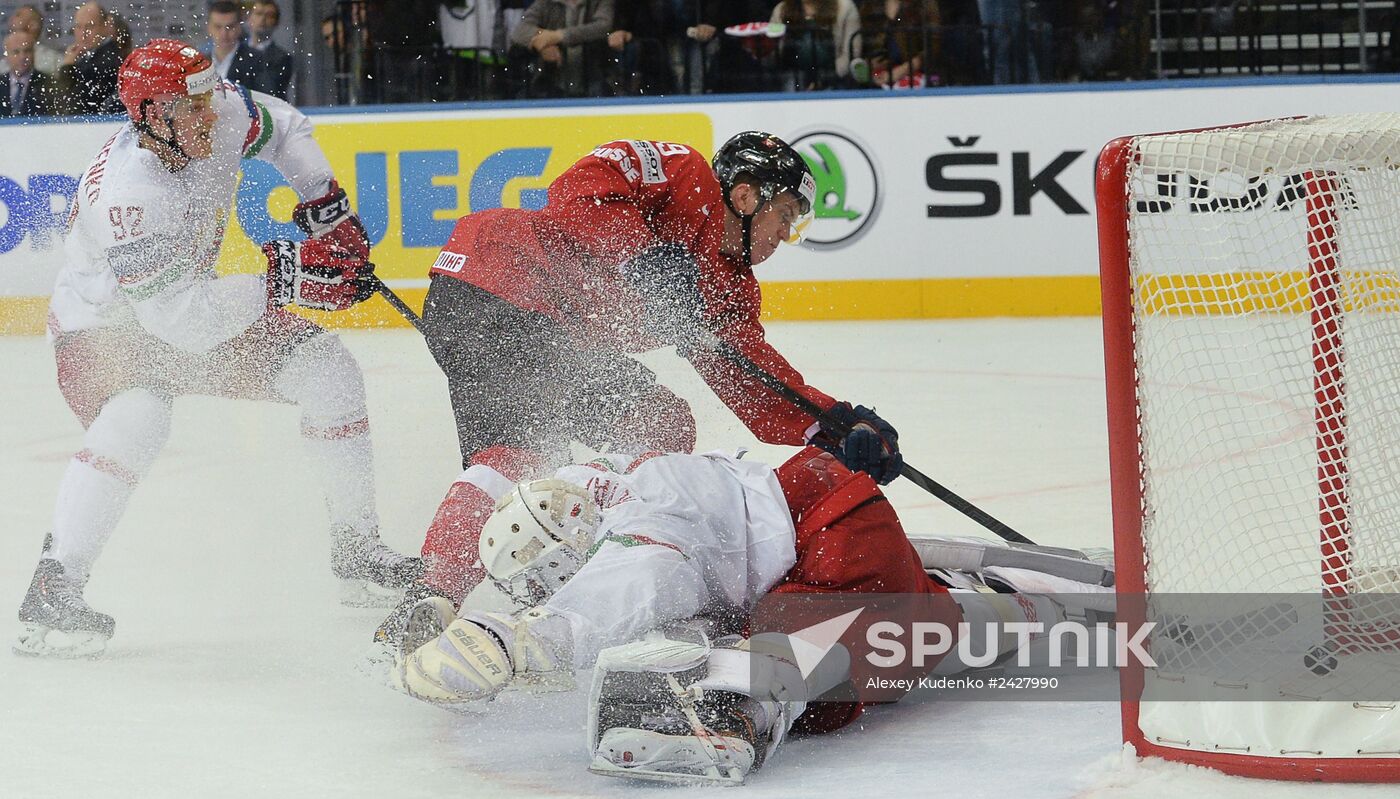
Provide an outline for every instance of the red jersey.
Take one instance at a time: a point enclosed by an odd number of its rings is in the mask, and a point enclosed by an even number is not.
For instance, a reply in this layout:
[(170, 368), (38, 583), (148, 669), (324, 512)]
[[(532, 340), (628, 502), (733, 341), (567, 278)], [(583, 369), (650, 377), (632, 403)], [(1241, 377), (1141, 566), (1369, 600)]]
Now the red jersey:
[[(640, 329), (643, 299), (625, 282), (620, 267), (645, 250), (662, 243), (681, 244), (697, 261), (708, 329), (822, 408), (832, 407), (834, 399), (807, 385), (800, 374), (767, 342), (759, 317), (762, 292), (749, 266), (720, 252), (725, 212), (722, 190), (706, 158), (687, 145), (666, 142), (616, 141), (599, 147), (566, 170), (549, 186), (547, 207), (538, 211), (499, 209), (462, 217), (431, 271), (470, 282), (519, 307), (552, 317), (575, 331), (581, 344), (636, 354), (659, 346)], [(815, 421), (713, 352), (697, 351), (690, 360), (713, 391), (760, 440), (770, 443), (802, 445)]]
[[(895, 702), (907, 691), (907, 687), (874, 692), (869, 689), (871, 677), (901, 677), (913, 681), (936, 668), (937, 659), (918, 669), (911, 664), (894, 673), (873, 666), (866, 656), (872, 652), (867, 627), (877, 619), (895, 620), (911, 631), (915, 621), (937, 620), (955, 630), (963, 615), (944, 587), (928, 577), (892, 506), (868, 474), (849, 470), (828, 453), (807, 447), (775, 470), (796, 527), (796, 561), (783, 581), (771, 589), (771, 594), (895, 594), (904, 597), (882, 605), (884, 611), (854, 622), (839, 639), (851, 656), (850, 679), (854, 686), (867, 686), (859, 695)], [(847, 725), (862, 713), (864, 702), (812, 702), (794, 728), (805, 733), (828, 732)], [(795, 631), (828, 617), (831, 606), (791, 604), (780, 617), (787, 630)], [(923, 595), (923, 602), (911, 601), (908, 595)]]

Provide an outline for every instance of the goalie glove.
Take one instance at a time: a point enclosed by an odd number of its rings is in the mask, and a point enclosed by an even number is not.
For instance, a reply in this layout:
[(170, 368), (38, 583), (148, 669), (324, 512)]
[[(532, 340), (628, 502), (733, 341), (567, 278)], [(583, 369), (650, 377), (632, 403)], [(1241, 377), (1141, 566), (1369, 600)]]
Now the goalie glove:
[(410, 652), (400, 664), (400, 679), (406, 691), (417, 699), (440, 705), (459, 705), (489, 700), (511, 685), (539, 691), (571, 690), (573, 686), (573, 635), (567, 619), (539, 607), (511, 615), (470, 610), (450, 622), (451, 605), (439, 599), (424, 612), (436, 616), (436, 625), (446, 624), (440, 634)]
[(332, 179), (327, 193), (321, 197), (298, 204), (293, 211), (293, 220), (307, 236), (319, 240), (355, 254), (366, 261), (370, 254), (370, 242), (364, 227), (352, 210), (346, 192)]
[(687, 250), (679, 244), (665, 243), (648, 249), (620, 267), (624, 279), (643, 300), (644, 321), (648, 333), (659, 340), (675, 345), (682, 357), (688, 357), (688, 353), (710, 337), (703, 320), (704, 301), (699, 289), (700, 267)]
[[(841, 430), (821, 422), (819, 432), (811, 438), (810, 443), (834, 455), (850, 470), (866, 472), (881, 485), (888, 484), (900, 474), (903, 466), (903, 459), (898, 446), (898, 432), (872, 409), (839, 401), (827, 412), (840, 426)], [(843, 435), (842, 429), (850, 431)]]
[(372, 296), (376, 288), (372, 264), (353, 253), (316, 239), (301, 241), (274, 240), (263, 245), (263, 251), (268, 259), (267, 286), (269, 307), (278, 308), (291, 304), (310, 309), (325, 310), (343, 310)]

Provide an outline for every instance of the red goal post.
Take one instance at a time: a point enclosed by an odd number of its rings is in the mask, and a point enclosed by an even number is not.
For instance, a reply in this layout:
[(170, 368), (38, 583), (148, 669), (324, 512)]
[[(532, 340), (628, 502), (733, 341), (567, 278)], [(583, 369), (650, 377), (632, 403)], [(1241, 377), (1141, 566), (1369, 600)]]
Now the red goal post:
[[(1337, 658), (1395, 652), (1400, 627), (1370, 624), (1362, 630), (1346, 616), (1346, 598), (1365, 593), (1372, 600), (1396, 593), (1395, 619), (1400, 615), (1400, 428), (1400, 113), (1283, 119), (1217, 128), (1119, 138), (1104, 147), (1097, 163), (1096, 182), (1117, 589), (1123, 595), (1225, 593), (1324, 596), (1320, 638)], [(1281, 701), (1304, 689), (1249, 686), (1268, 701), (1141, 701), (1146, 683), (1178, 675), (1126, 668), (1122, 674), (1124, 740), (1148, 755), (1253, 777), (1340, 781), (1400, 781), (1400, 711), (1393, 702)], [(1144, 604), (1127, 601), (1125, 622), (1144, 621)]]

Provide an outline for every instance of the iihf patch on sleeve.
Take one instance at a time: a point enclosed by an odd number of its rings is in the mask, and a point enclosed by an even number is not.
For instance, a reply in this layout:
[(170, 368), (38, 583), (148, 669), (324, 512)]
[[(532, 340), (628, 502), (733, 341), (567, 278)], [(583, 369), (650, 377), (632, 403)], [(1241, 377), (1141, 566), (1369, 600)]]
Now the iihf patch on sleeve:
[(435, 271), (453, 273), (458, 273), (465, 266), (467, 259), (466, 255), (444, 251), (439, 254), (430, 271)]
[(642, 167), (642, 180), (644, 184), (657, 184), (667, 182), (667, 177), (662, 166), (662, 157), (658, 148), (650, 142), (646, 141), (630, 140), (629, 144), (637, 155)]

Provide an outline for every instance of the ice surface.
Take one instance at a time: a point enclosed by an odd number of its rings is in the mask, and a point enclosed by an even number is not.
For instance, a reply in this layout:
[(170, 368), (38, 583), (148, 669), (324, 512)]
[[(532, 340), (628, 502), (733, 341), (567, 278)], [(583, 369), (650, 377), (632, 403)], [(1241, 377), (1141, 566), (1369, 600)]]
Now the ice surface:
[[(98, 566), (86, 594), (94, 606), (117, 617), (117, 635), (101, 660), (60, 662), (25, 659), (0, 649), (0, 797), (248, 797), (641, 796), (656, 790), (585, 773), (583, 695), (507, 696), (476, 717), (451, 714), (390, 692), (359, 671), (370, 633), (384, 613), (336, 605), (321, 501), (302, 468), (295, 409), (200, 397), (177, 401), (170, 444), (138, 491)], [(874, 406), (898, 427), (908, 461), (1042, 544), (1107, 547), (1110, 537), (1100, 335), (1097, 319), (773, 324), (772, 338), (814, 384), (842, 398)], [(973, 796), (1006, 797), (1131, 796), (1292, 796), (1324, 789), (1245, 781), (1169, 764), (1135, 762), (1120, 753), (1117, 706), (1109, 703), (962, 703), (928, 698), (873, 710), (859, 724), (838, 734), (793, 741), (741, 791), (746, 796)], [(413, 332), (344, 333), (366, 372), (384, 539), (403, 550), (415, 550), (441, 496), (459, 468), (444, 381)], [(61, 472), (80, 440), (80, 428), (59, 397), (49, 347), (38, 337), (0, 337), (0, 530), (0, 614), (11, 622), (36, 560)], [(683, 363), (666, 354), (648, 360), (697, 408), (701, 448), (731, 448), (753, 442)], [(906, 483), (889, 491), (909, 530), (976, 535), (980, 529)], [(1387, 788), (1325, 788), (1327, 796), (1378, 795)], [(757, 445), (753, 454), (776, 462), (785, 450)]]

